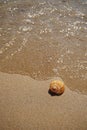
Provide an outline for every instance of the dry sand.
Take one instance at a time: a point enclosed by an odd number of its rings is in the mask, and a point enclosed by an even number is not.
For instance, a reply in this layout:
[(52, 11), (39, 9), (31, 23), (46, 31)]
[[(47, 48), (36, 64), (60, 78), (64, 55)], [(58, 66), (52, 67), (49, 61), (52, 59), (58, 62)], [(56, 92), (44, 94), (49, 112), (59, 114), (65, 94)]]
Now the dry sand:
[(87, 128), (87, 95), (83, 95), (79, 93), (72, 91), (67, 87), (66, 88), (64, 94), (60, 96), (52, 96), (48, 94), (48, 91), (49, 85), (52, 79), (50, 80), (39, 81), (31, 79), (30, 77), (21, 75), (13, 74), (8, 74), (0, 72), (0, 130), (86, 130)]

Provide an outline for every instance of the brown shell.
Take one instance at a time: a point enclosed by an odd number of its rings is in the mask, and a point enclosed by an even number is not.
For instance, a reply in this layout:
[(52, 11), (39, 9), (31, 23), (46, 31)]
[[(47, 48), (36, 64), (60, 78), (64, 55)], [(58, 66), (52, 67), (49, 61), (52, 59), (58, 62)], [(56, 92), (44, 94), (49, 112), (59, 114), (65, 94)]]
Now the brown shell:
[(59, 80), (55, 80), (51, 82), (50, 85), (49, 91), (55, 94), (60, 95), (64, 92), (65, 88), (65, 86), (63, 82)]

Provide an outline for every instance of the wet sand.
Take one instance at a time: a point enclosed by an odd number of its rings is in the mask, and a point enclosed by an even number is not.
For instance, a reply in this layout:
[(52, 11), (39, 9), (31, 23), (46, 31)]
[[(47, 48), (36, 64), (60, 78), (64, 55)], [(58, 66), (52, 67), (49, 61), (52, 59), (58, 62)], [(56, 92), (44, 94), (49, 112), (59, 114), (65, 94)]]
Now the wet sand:
[(39, 1), (31, 0), (4, 0), (0, 2), (0, 72), (15, 74), (20, 74), (27, 75), (33, 78), (33, 79), (42, 80), (46, 79), (45, 80), (49, 79), (53, 77), (61, 77), (64, 81), (68, 87), (74, 91), (79, 91), (84, 94), (87, 94), (87, 14), (86, 1), (78, 0), (80, 1), (71, 0), (68, 2), (67, 0), (63, 1), (59, 0), (37, 0)]
[(55, 129), (56, 130), (86, 130), (87, 128), (87, 96), (80, 93), (74, 92), (76, 91), (72, 91), (67, 87), (66, 86), (65, 91), (63, 95), (59, 96), (51, 96), (48, 92), (49, 84), (54, 78), (50, 80), (38, 81), (33, 79), (28, 76), (24, 76), (15, 74), (8, 74), (0, 72), (0, 130), (51, 130)]
[[(86, 0), (82, 1), (82, 0), (77, 1), (75, 0), (37, 0), (39, 1), (31, 0), (1, 0), (0, 3), (0, 130), (87, 130), (87, 8), (87, 4)], [(60, 96), (51, 96), (48, 92), (49, 85), (51, 81), (54, 77), (58, 77), (62, 78), (67, 87), (66, 88), (64, 94)]]

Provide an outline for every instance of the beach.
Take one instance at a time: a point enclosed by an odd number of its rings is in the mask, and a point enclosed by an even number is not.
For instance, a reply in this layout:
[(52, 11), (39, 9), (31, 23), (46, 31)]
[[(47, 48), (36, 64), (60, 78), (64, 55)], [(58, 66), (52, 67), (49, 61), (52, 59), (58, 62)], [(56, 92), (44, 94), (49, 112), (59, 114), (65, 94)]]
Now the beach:
[(87, 129), (87, 96), (70, 90), (67, 86), (65, 89), (65, 91), (63, 95), (59, 96), (51, 96), (48, 92), (50, 82), (54, 79), (54, 78), (50, 80), (42, 81), (33, 80), (33, 79), (27, 76), (23, 76), (15, 74), (12, 74), (0, 73), (0, 129), (5, 130), (13, 130), (17, 129), (22, 130), (28, 129), (26, 130), (54, 130), (52, 129), (59, 130), (85, 130)]
[[(0, 130), (87, 130), (87, 0), (49, 0), (1, 0), (0, 3)], [(50, 82), (56, 79), (61, 80), (65, 83), (65, 90), (63, 94), (59, 96), (55, 95), (55, 96), (50, 95), (49, 90)]]

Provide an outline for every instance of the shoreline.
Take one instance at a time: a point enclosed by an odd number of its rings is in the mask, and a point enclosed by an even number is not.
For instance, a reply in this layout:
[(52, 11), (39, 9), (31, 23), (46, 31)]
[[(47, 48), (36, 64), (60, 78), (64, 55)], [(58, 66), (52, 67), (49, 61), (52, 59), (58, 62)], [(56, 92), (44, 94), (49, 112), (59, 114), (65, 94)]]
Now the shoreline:
[(57, 129), (65, 130), (70, 129), (75, 130), (79, 129), (80, 130), (86, 130), (87, 128), (87, 95), (83, 95), (79, 93), (72, 91), (66, 86), (64, 94), (60, 96), (52, 96), (48, 94), (49, 85), (50, 83), (54, 78), (49, 80), (42, 81), (38, 81), (33, 79), (28, 76), (26, 76), (15, 74), (8, 74), (0, 72), (0, 113), (1, 117), (0, 122), (0, 129), (7, 130), (13, 130), (17, 129), (26, 130), (24, 129), (31, 130), (54, 130), (52, 129), (59, 130)]

